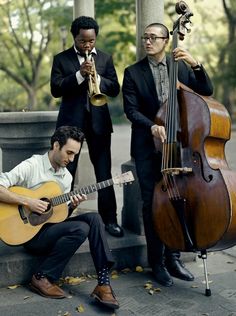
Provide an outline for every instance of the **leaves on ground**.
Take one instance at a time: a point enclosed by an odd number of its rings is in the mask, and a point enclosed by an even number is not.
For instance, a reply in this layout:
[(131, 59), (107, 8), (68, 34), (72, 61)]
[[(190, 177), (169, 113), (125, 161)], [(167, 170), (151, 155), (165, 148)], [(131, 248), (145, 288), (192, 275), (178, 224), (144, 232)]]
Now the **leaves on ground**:
[(152, 295), (156, 292), (157, 294), (157, 292), (161, 292), (161, 289), (159, 288), (155, 288), (153, 285), (152, 281), (148, 281), (144, 284), (144, 288), (149, 291), (147, 292), (151, 295)]
[(7, 288), (13, 290), (21, 286), (22, 285), (16, 284), (18, 285), (13, 285), (7, 286)]
[(112, 279), (116, 279), (120, 276), (118, 276), (118, 271), (117, 270), (113, 270), (111, 273), (111, 277)]
[(143, 272), (144, 270), (142, 266), (136, 266), (135, 271), (138, 272)]
[(71, 277), (68, 276), (64, 278), (64, 283), (71, 285), (76, 285), (81, 284), (81, 283), (86, 281), (86, 277)]
[(132, 271), (130, 268), (124, 268), (124, 269), (120, 271), (124, 274), (126, 274)]
[(82, 305), (84, 304), (80, 304), (80, 305), (76, 307), (76, 311), (79, 313), (83, 313), (85, 310), (84, 306)]

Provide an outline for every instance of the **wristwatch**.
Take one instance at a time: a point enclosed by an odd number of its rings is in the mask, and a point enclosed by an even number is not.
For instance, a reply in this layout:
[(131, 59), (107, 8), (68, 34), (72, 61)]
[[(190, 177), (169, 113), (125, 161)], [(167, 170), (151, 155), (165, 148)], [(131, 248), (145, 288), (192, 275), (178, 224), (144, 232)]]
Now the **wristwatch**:
[(201, 70), (201, 65), (198, 61), (197, 64), (197, 65), (193, 67), (191, 67), (194, 71), (197, 70)]

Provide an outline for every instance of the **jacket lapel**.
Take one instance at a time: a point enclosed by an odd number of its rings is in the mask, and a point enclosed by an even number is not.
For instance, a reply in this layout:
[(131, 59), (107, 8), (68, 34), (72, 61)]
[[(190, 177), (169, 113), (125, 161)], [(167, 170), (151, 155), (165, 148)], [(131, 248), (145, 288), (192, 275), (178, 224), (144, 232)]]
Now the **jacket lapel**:
[(76, 70), (76, 71), (80, 69), (80, 64), (78, 60), (78, 58), (73, 46), (67, 50), (67, 56), (70, 61), (73, 65)]

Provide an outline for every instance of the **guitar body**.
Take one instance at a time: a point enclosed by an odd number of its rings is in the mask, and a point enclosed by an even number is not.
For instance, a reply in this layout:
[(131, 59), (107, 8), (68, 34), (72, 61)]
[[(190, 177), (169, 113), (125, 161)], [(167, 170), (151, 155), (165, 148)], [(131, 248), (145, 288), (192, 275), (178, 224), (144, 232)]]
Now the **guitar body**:
[[(48, 209), (45, 213), (41, 215), (30, 211), (26, 206), (22, 206), (15, 204), (8, 204), (0, 202), (0, 239), (4, 242), (9, 245), (19, 245), (24, 243), (30, 240), (37, 234), (44, 224), (49, 223), (56, 223), (61, 222), (67, 218), (68, 214), (68, 207), (66, 203), (61, 204)], [(9, 188), (9, 191), (22, 195), (33, 198), (40, 199), (45, 199), (49, 200), (54, 197), (61, 195), (62, 191), (59, 185), (55, 182), (51, 181), (52, 182), (47, 182), (38, 188), (39, 189), (31, 190), (26, 188), (15, 186)]]
[(8, 190), (17, 194), (37, 199), (45, 200), (50, 203), (48, 209), (42, 214), (30, 211), (26, 206), (14, 204), (9, 204), (0, 202), (0, 239), (7, 244), (12, 245), (20, 245), (30, 240), (37, 234), (44, 224), (49, 223), (56, 223), (64, 221), (68, 215), (68, 206), (66, 202), (70, 200), (72, 195), (83, 194), (89, 194), (115, 184), (120, 185), (126, 183), (131, 183), (134, 179), (132, 172), (129, 171), (113, 178), (91, 185), (79, 189), (72, 192), (62, 194), (61, 188), (58, 183), (53, 181), (44, 183), (38, 188), (34, 190), (28, 189), (23, 187), (15, 186), (9, 188)]

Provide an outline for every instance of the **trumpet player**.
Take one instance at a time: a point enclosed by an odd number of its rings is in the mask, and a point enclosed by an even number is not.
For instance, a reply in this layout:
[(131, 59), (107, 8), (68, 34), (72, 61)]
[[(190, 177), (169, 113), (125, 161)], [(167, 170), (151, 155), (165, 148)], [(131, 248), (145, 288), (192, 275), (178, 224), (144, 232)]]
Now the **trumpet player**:
[[(97, 183), (112, 178), (111, 171), (111, 133), (113, 132), (112, 123), (107, 103), (107, 96), (111, 97), (115, 97), (119, 94), (120, 88), (115, 68), (113, 62), (112, 56), (96, 48), (96, 39), (98, 35), (99, 29), (97, 22), (93, 18), (85, 16), (80, 16), (73, 21), (70, 28), (74, 43), (71, 47), (54, 56), (51, 72), (51, 78), (50, 82), (52, 95), (56, 98), (61, 98), (60, 107), (56, 127), (67, 125), (80, 127), (84, 133), (88, 147), (90, 159), (93, 165)], [(117, 222), (115, 190), (112, 186), (105, 189), (98, 191), (98, 211), (102, 218), (106, 229), (110, 234), (116, 237), (123, 237), (123, 229)], [(67, 166), (73, 177), (75, 176), (79, 155)]]

